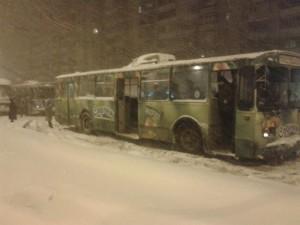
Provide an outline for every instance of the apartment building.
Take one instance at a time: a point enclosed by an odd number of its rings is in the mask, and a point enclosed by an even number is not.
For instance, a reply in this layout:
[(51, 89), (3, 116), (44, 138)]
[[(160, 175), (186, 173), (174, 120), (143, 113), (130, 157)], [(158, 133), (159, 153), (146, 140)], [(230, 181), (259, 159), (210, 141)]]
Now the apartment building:
[(144, 48), (153, 49), (173, 53), (180, 58), (184, 58), (219, 55), (273, 49), (286, 49), (296, 51), (300, 51), (300, 0), (208, 0), (188, 0), (184, 1), (172, 0), (140, 0), (140, 7), (139, 9), (141, 22), (139, 28), (143, 32), (148, 26), (148, 30), (145, 33), (148, 39)]
[[(5, 58), (7, 65), (14, 66), (16, 71), (35, 77), (50, 77), (58, 74), (115, 67), (126, 65), (134, 58), (140, 55), (152, 52), (162, 52), (174, 54), (179, 59), (214, 56), (272, 49), (286, 49), (294, 51), (300, 51), (300, 0), (158, 0), (105, 0), (73, 1), (69, 0), (62, 3), (58, 3), (48, 8), (47, 4), (39, 1), (36, 7), (30, 7), (30, 5), (6, 4), (1, 15), (3, 27), (8, 27), (1, 43), (3, 47), (2, 52), (9, 56)], [(32, 14), (34, 19), (29, 19), (27, 14)], [(19, 48), (18, 43), (23, 43)]]

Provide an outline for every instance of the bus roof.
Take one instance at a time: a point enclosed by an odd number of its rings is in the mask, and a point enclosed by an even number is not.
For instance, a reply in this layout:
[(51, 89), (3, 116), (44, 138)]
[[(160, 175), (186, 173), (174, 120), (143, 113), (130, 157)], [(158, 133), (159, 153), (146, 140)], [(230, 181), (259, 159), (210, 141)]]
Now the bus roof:
[(54, 86), (54, 82), (42, 82), (31, 80), (18, 84), (13, 85), (16, 87), (50, 87)]
[(241, 60), (244, 59), (254, 59), (262, 57), (267, 57), (271, 55), (277, 55), (279, 54), (295, 56), (300, 58), (300, 54), (293, 52), (289, 51), (277, 50), (272, 50), (268, 51), (256, 52), (253, 53), (239, 54), (222, 56), (203, 58), (184, 60), (179, 60), (166, 62), (155, 64), (136, 66), (138, 67), (127, 66), (119, 68), (113, 69), (96, 70), (92, 71), (82, 72), (78, 72), (67, 74), (60, 75), (55, 78), (62, 79), (67, 78), (84, 76), (96, 74), (102, 74), (111, 73), (126, 72), (152, 69), (177, 65), (203, 64), (206, 63), (224, 62)]
[(11, 85), (11, 81), (7, 79), (3, 78), (0, 78), (0, 85)]

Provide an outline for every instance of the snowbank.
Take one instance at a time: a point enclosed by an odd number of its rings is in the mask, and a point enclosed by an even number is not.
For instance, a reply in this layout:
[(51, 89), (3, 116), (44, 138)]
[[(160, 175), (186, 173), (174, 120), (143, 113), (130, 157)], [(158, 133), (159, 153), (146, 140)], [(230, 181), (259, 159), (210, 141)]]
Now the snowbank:
[[(48, 128), (43, 118), (22, 118), (11, 124), (6, 118), (0, 118), (0, 134), (1, 138), (0, 147), (0, 224), (63, 225), (99, 224), (112, 225), (126, 224), (149, 225), (164, 225), (168, 224), (177, 225), (230, 225), (236, 224), (251, 225), (256, 224), (289, 225), (300, 224), (299, 212), (300, 206), (300, 188), (254, 177), (232, 174), (231, 166), (241, 170), (248, 171), (244, 167), (234, 166), (216, 159), (208, 159), (175, 152), (137, 145), (109, 137), (98, 137), (79, 134), (66, 130), (57, 124), (55, 129)], [(213, 164), (220, 165), (213, 168)], [(267, 170), (263, 173), (268, 174)]]

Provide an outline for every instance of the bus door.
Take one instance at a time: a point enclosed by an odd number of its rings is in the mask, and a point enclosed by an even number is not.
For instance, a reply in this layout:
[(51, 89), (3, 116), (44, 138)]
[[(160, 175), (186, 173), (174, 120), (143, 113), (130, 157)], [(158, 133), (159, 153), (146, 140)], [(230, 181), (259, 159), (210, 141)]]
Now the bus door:
[(117, 119), (116, 117), (117, 125), (117, 131), (121, 133), (138, 133), (138, 78), (131, 74), (123, 78), (117, 78)]
[(69, 81), (71, 82), (66, 83), (66, 93), (67, 101), (66, 108), (67, 106), (66, 112), (67, 110), (67, 119), (69, 124), (73, 122), (75, 113), (75, 94), (75, 83), (73, 81)]
[(214, 148), (227, 150), (228, 148), (232, 148), (234, 143), (235, 127), (235, 112), (236, 104), (235, 106), (236, 92), (236, 80), (237, 70), (219, 70), (213, 72), (212, 92), (212, 118), (211, 120), (213, 132), (212, 132), (214, 143)]

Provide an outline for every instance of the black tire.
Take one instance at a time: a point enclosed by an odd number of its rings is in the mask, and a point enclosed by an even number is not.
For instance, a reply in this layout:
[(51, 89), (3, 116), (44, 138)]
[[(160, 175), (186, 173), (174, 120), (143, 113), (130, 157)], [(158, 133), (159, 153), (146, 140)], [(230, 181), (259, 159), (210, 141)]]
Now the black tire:
[(176, 134), (177, 132), (176, 139), (177, 143), (181, 149), (185, 151), (186, 152), (196, 154), (203, 153), (203, 147), (202, 136), (200, 130), (195, 127), (196, 126), (186, 124), (186, 125), (181, 126), (176, 129)]
[(92, 121), (90, 115), (87, 113), (85, 113), (81, 115), (81, 120), (79, 121), (81, 121), (80, 125), (81, 125), (80, 127), (82, 132), (87, 134), (91, 134), (92, 132)]

